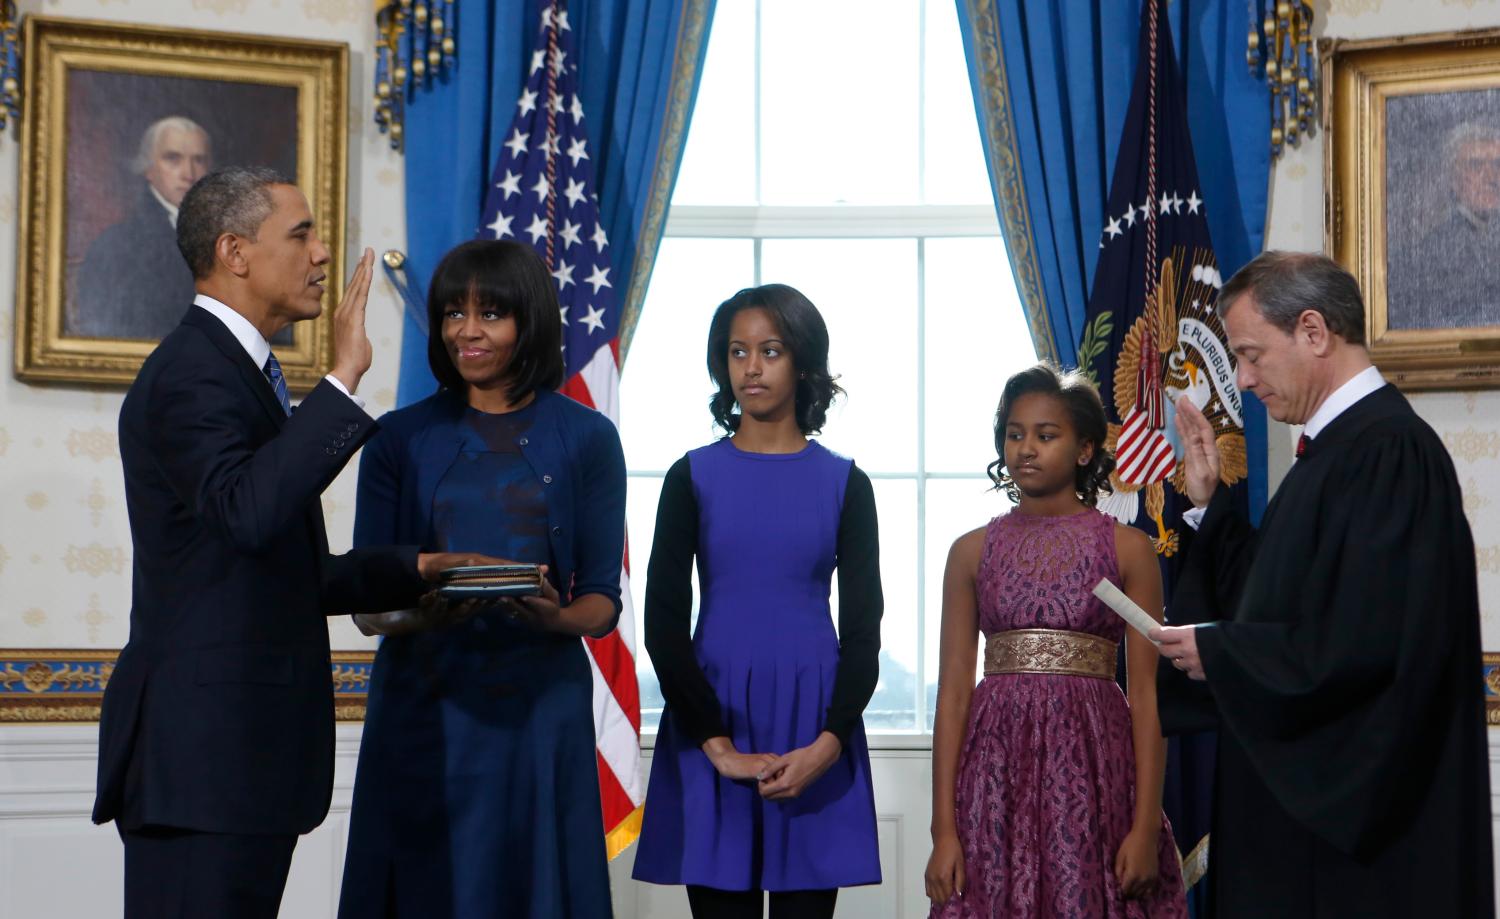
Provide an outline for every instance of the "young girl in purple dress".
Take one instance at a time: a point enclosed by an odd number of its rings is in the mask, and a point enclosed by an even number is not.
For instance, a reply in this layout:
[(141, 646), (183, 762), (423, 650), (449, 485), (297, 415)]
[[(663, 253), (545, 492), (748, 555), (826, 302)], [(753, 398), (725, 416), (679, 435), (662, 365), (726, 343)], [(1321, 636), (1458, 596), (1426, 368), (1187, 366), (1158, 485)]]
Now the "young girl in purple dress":
[[(1183, 881), (1173, 839), (1160, 805), (1165, 753), (1155, 702), (1156, 649), (1095, 598), (1091, 589), (1104, 577), (1160, 620), (1163, 589), (1156, 555), (1147, 535), (1095, 510), (1096, 495), (1107, 488), (1114, 461), (1104, 448), (1108, 424), (1098, 394), (1084, 377), (1042, 364), (1011, 377), (1004, 389), (995, 417), (996, 460), (989, 474), (1018, 507), (954, 542), (944, 576), (939, 688), (933, 746), (933, 850), (924, 879), (934, 918), (1003, 917), (1010, 919), (1132, 919), (1186, 916)], [(1125, 635), (1129, 699), (1115, 681), (1118, 643)], [(977, 635), (985, 635), (984, 678), (975, 686)]]
[[(807, 439), (820, 430), (837, 387), (827, 365), (828, 333), (820, 314), (802, 294), (781, 284), (741, 291), (719, 307), (711, 323), (707, 363), (717, 389), (709, 408), (730, 436), (686, 454), (667, 472), (661, 493), (645, 598), (645, 641), (667, 702), (656, 742), (634, 877), (658, 884), (685, 884), (694, 917), (760, 919), (769, 891), (771, 919), (828, 919), (839, 887), (880, 883), (870, 766), (861, 715), (876, 686), (882, 602), (874, 496), (869, 478), (850, 461)], [(696, 557), (702, 594), (696, 633), (690, 627), (693, 602), (691, 572)], [(837, 635), (830, 614), (830, 582), (837, 568), (840, 598)]]

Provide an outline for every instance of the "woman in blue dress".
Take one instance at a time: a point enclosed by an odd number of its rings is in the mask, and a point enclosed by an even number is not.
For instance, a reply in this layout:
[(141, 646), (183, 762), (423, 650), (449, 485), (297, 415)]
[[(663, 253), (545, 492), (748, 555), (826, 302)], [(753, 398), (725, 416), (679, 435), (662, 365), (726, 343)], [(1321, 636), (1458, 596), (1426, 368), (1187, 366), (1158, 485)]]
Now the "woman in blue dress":
[(339, 914), (343, 918), (607, 917), (611, 912), (593, 729), (591, 668), (579, 636), (607, 634), (619, 616), (626, 476), (618, 433), (608, 418), (553, 391), (562, 381), (560, 312), (549, 273), (531, 249), (515, 242), (473, 241), (450, 251), (433, 274), (428, 302), (429, 362), (441, 389), (428, 399), (384, 416), (360, 463), (355, 545), (400, 542), (471, 551), (545, 567), (544, 596), (490, 605), (458, 617), (419, 610), (356, 619), (363, 629), (386, 635), (375, 658), (355, 785)]
[[(647, 581), (644, 636), (666, 703), (656, 743), (634, 876), (647, 882), (685, 885), (695, 918), (762, 917), (768, 891), (772, 919), (824, 919), (832, 915), (839, 887), (879, 883), (880, 872), (868, 753), (861, 717), (876, 685), (882, 600), (875, 504), (870, 479), (850, 461), (807, 439), (820, 430), (837, 387), (827, 367), (829, 336), (820, 314), (802, 294), (781, 284), (743, 290), (719, 307), (711, 323), (707, 363), (718, 390), (710, 404), (716, 422), (732, 435), (680, 458), (664, 479)], [(703, 593), (696, 634), (690, 629), (694, 556)], [(830, 583), (837, 567), (840, 599), (837, 635), (830, 612)]]

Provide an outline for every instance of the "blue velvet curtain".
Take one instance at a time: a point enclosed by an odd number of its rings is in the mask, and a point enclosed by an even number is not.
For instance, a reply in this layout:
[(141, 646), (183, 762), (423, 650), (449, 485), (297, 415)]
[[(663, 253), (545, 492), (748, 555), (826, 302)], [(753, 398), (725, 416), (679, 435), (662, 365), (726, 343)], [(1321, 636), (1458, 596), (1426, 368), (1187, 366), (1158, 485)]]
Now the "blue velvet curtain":
[[(613, 278), (624, 279), (620, 354), (623, 361), (650, 275), (677, 172), (706, 49), (714, 0), (574, 0), (565, 4), (578, 42), (580, 95), (599, 187), (601, 220), (613, 253)], [(489, 178), (523, 84), (545, 0), (478, 0), (458, 7), (457, 66), (436, 83), (417, 89), (406, 110), (407, 277), (419, 299), (433, 268), (448, 249), (475, 236)], [(405, 405), (430, 395), (436, 385), (426, 364), (426, 327), (408, 315), (404, 326), (398, 405)]]
[[(1141, 1), (1057, 2), (1053, 0), (957, 0), (967, 59), (998, 212), (1017, 285), (1039, 355), (1071, 366), (1076, 360), (1108, 193), (1136, 64)], [(1270, 168), (1268, 91), (1263, 80), (1251, 74), (1244, 59), (1249, 22), (1245, 6), (1216, 0), (1174, 0), (1166, 7), (1185, 84), (1190, 127), (1214, 245), (1225, 278), (1262, 250)], [(1265, 416), (1259, 402), (1247, 395), (1245, 426), (1250, 463), (1250, 507), (1256, 517), (1266, 503)]]

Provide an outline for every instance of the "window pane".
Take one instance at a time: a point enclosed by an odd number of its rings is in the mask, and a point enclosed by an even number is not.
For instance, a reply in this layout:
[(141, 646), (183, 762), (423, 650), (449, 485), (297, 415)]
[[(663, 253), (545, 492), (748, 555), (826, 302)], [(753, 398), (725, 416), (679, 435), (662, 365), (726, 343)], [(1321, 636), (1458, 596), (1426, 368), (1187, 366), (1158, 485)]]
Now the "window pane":
[(627, 528), (631, 571), (630, 588), (635, 620), (634, 624), (636, 640), (635, 657), (640, 693), (642, 731), (656, 732), (663, 703), (658, 681), (644, 643), (644, 604), (646, 593), (647, 571), (653, 540), (656, 511), (663, 479), (656, 476), (630, 476), (627, 483)]
[(818, 240), (765, 240), (762, 249), (762, 278), (767, 282), (787, 283), (799, 289), (818, 307), (830, 330), (830, 367), (848, 394), (830, 409), (824, 444), (851, 457), (867, 471), (914, 473), (916, 460), (916, 245), (914, 240)]
[(704, 69), (688, 130), (688, 137), (672, 203), (694, 205), (755, 205), (755, 141), (754, 106), (755, 0), (719, 0), (715, 5)]
[(621, 383), (621, 434), (628, 469), (664, 471), (686, 451), (709, 442), (716, 437), (707, 403), (713, 391), (704, 360), (709, 322), (717, 305), (737, 290), (751, 285), (753, 277), (753, 244), (750, 240), (668, 239), (661, 245), (643, 310), (623, 369)]
[[(924, 604), (925, 608), (925, 653), (926, 731), (932, 729), (939, 672), (943, 577), (949, 550), (954, 541), (966, 532), (984, 525), (995, 516), (1007, 512), (1012, 506), (1003, 493), (991, 491), (989, 480), (975, 479), (927, 480), (926, 491), (926, 535)], [(982, 648), (977, 657), (978, 670), (982, 673)]]
[(875, 692), (863, 715), (868, 731), (911, 731), (916, 729), (917, 682), (916, 677), (918, 624), (916, 547), (917, 517), (916, 485), (914, 480), (875, 479), (873, 483), (879, 523), (882, 590), (885, 602), (881, 631), (880, 676)]
[(926, 468), (932, 472), (981, 473), (996, 457), (993, 438), (993, 413), (1006, 378), (1036, 361), (1036, 355), (1003, 245), (999, 237), (928, 239), (925, 244), (926, 384)]
[(770, 205), (907, 204), (917, 202), (919, 4), (914, 0), (845, 0), (810, 3), (805, 0), (762, 0), (762, 186), (762, 203)]
[(978, 122), (959, 29), (956, 3), (930, 0), (926, 3), (924, 182), (924, 203), (973, 205), (994, 204), (978, 128)]

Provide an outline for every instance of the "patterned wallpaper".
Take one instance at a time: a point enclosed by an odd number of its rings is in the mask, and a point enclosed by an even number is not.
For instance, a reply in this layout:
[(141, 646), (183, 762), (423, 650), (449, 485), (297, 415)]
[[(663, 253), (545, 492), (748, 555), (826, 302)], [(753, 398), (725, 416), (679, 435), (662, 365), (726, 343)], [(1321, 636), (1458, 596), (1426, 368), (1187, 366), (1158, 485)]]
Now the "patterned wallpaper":
[[(12, 374), (13, 314), (9, 309), (0, 324), (0, 350), (6, 365), (0, 376), (0, 648), (119, 648), (128, 634), (131, 550), (115, 430), (122, 389), (24, 385)], [(348, 170), (347, 264), (353, 265), (363, 244), (380, 251), (404, 246), (403, 164), (371, 122), (369, 98), (375, 25), (368, 0), (32, 0), (17, 4), (24, 13), (348, 42), (350, 49), (350, 152)], [(374, 365), (359, 391), (376, 415), (393, 407), (401, 331), (399, 298), (382, 277), (372, 290), (367, 322), (375, 351)], [(13, 303), (18, 192), (18, 134), (12, 130), (0, 135), (0, 299)], [(334, 550), (347, 547), (353, 523), (354, 462), (323, 499)], [(335, 647), (354, 650), (373, 646), (343, 619), (332, 622)]]
[[(128, 632), (130, 548), (115, 430), (121, 392), (110, 389), (30, 386), (17, 382), (8, 370), (0, 375), (0, 647), (120, 647)], [(403, 241), (402, 163), (370, 123), (368, 97), (374, 29), (367, 0), (23, 0), (20, 10), (29, 13), (346, 41), (351, 47), (349, 202), (349, 262), (362, 244), (399, 248)], [(1418, 394), (1413, 403), (1446, 440), (1459, 472), (1478, 550), (1486, 648), (1500, 647), (1500, 392)], [(1317, 4), (1319, 33), (1353, 38), (1427, 31), (1500, 26), (1500, 0), (1329, 0)], [(1268, 243), (1281, 248), (1321, 248), (1321, 136), (1314, 137), (1282, 159), (1273, 181)], [(400, 330), (399, 300), (383, 279), (372, 292), (369, 321), (377, 358), (360, 391), (377, 414), (393, 405)], [(18, 156), (14, 131), (0, 137), (0, 293), (14, 291)], [(352, 524), (354, 464), (325, 494), (325, 509), (335, 550), (347, 544)], [(354, 650), (371, 646), (350, 625), (334, 621), (334, 647)], [(0, 354), (10, 355), (14, 325), (10, 316), (0, 323)], [(1271, 468), (1283, 470), (1289, 431), (1281, 427)]]

